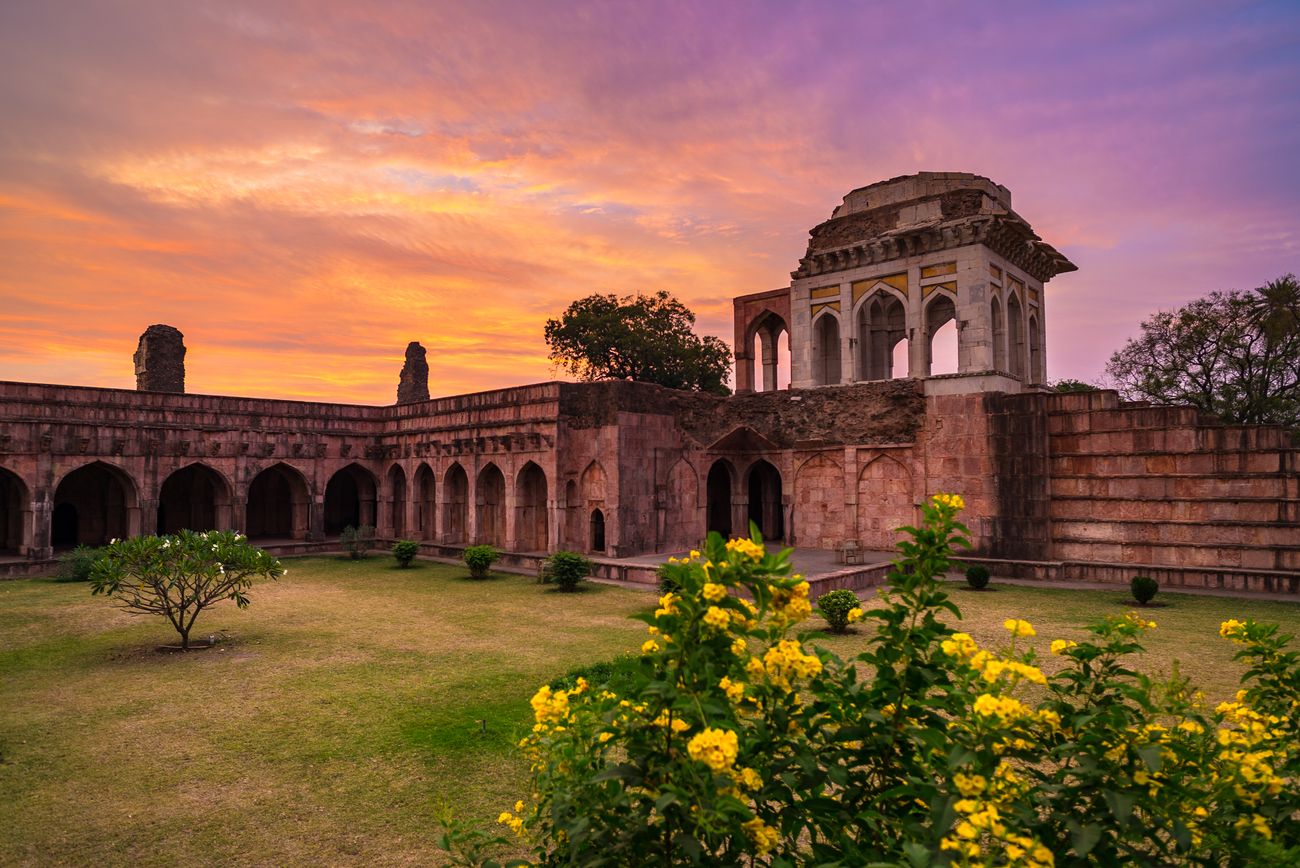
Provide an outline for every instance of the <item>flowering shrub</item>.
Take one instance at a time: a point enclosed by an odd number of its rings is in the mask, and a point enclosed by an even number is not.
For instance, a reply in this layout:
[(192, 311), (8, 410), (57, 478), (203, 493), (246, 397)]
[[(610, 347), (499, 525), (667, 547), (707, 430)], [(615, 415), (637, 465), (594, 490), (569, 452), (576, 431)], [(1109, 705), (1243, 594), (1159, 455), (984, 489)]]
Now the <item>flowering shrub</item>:
[(248, 543), (246, 537), (232, 531), (198, 532), (183, 530), (174, 535), (138, 537), (112, 541), (94, 563), (91, 574), (92, 595), (105, 594), (113, 598), (122, 609), (135, 613), (165, 616), (180, 636), (182, 649), (189, 650), (190, 633), (201, 611), (220, 600), (232, 600), (241, 610), (250, 604), (246, 593), (255, 578), (275, 579), (287, 572), (276, 559), (263, 550)]
[(863, 613), (860, 602), (854, 592), (846, 589), (837, 589), (822, 595), (817, 600), (817, 612), (827, 621), (830, 631), (834, 633), (845, 633), (847, 625), (860, 619)]
[[(1025, 619), (1007, 619), (1005, 644), (986, 649), (942, 620), (959, 613), (943, 587), (953, 548), (966, 544), (959, 496), (938, 495), (925, 506), (922, 526), (910, 529), (877, 605), (865, 614), (866, 649), (849, 662), (805, 644), (792, 628), (809, 615), (808, 584), (789, 572), (788, 551), (771, 555), (757, 540), (709, 538), (703, 551), (664, 570), (677, 585), (644, 619), (648, 628), (639, 663), (618, 693), (578, 678), (570, 689), (541, 688), (532, 699), (533, 726), (519, 744), (531, 767), (530, 795), (497, 818), (538, 865), (868, 865), (1295, 864), (1300, 855), (1300, 788), (1300, 658), (1273, 626), (1228, 620), (1221, 631), (1248, 665), (1247, 686), (1234, 701), (1211, 710), (1180, 677), (1158, 683), (1131, 668), (1143, 634), (1156, 625), (1133, 613), (1106, 618), (1090, 626), (1088, 641), (1051, 641), (1063, 669), (1048, 677), (1028, 642), (1037, 632)], [(463, 833), (445, 837), (452, 851), (481, 853), (482, 840)]]

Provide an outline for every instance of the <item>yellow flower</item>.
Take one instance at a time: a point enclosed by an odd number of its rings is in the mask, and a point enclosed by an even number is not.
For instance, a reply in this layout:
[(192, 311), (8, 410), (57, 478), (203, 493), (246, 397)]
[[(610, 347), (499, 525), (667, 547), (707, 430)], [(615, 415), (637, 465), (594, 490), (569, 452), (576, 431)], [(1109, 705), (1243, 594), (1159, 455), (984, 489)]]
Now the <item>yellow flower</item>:
[(738, 552), (754, 561), (758, 561), (762, 559), (764, 555), (764, 547), (755, 543), (751, 540), (743, 538), (737, 538), (729, 541), (726, 545), (727, 550), (731, 552)]
[(1231, 619), (1221, 623), (1219, 632), (1221, 637), (1230, 639), (1236, 644), (1242, 645), (1246, 644), (1245, 639), (1245, 635), (1246, 623), (1235, 619)]
[(1266, 818), (1258, 814), (1255, 814), (1249, 818), (1243, 817), (1239, 818), (1234, 825), (1236, 829), (1252, 829), (1258, 834), (1267, 839), (1272, 839), (1272, 831), (1268, 823)]
[(704, 763), (717, 772), (730, 768), (734, 763), (738, 754), (738, 738), (736, 732), (713, 728), (707, 728), (691, 739), (687, 746), (689, 755), (694, 759)]
[(754, 790), (760, 789), (763, 783), (761, 776), (752, 768), (743, 768), (739, 770), (739, 783), (747, 789)]
[(859, 607), (853, 607), (847, 614), (847, 621), (850, 623), (854, 623), (860, 620), (863, 616), (863, 610)]
[(656, 641), (652, 639), (645, 641), (641, 647), (641, 654), (648, 654), (656, 652), (660, 650), (660, 647)]
[(727, 596), (727, 591), (725, 586), (720, 584), (710, 582), (706, 582), (702, 591), (702, 595), (708, 602), (718, 602)]
[(726, 630), (731, 623), (731, 619), (727, 610), (714, 606), (710, 606), (704, 616), (703, 621), (712, 628), (719, 630)]
[(774, 829), (766, 824), (759, 817), (744, 822), (743, 827), (753, 842), (757, 855), (762, 856), (774, 848), (780, 839), (779, 833)]
[(728, 677), (723, 677), (719, 683), (720, 687), (732, 702), (737, 702), (742, 698), (744, 691), (744, 684), (740, 682), (734, 682)]
[(543, 685), (529, 702), (534, 710), (536, 723), (540, 726), (561, 721), (568, 717), (570, 692), (562, 690), (553, 692), (548, 685)]
[(938, 505), (947, 507), (956, 510), (961, 510), (965, 508), (965, 504), (964, 500), (960, 495), (939, 493), (935, 495), (931, 498), (932, 502)]
[(733, 654), (740, 656), (746, 653), (748, 649), (748, 645), (744, 638), (736, 638), (731, 645), (731, 650)]
[(1019, 619), (1008, 619), (1003, 623), (1004, 628), (1017, 637), (1031, 637), (1036, 635), (1035, 629), (1026, 621)]
[(965, 796), (973, 796), (978, 795), (983, 792), (987, 787), (987, 782), (986, 778), (980, 775), (967, 775), (959, 772), (953, 775), (953, 780), (960, 793)]
[(1061, 655), (1070, 648), (1077, 647), (1077, 642), (1061, 639), (1051, 641), (1050, 650), (1053, 655)]

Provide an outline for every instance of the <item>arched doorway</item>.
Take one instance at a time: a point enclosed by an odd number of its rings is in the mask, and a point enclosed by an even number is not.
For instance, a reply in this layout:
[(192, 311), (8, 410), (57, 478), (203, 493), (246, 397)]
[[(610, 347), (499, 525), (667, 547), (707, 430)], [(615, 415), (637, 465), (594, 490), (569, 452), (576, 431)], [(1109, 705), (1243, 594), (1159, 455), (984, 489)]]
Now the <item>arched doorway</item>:
[(865, 549), (893, 550), (899, 538), (898, 528), (915, 522), (915, 509), (912, 496), (910, 471), (904, 464), (888, 456), (880, 455), (868, 462), (860, 471), (858, 483), (858, 536)]
[(336, 472), (327, 483), (324, 504), (324, 531), (327, 536), (338, 536), (347, 527), (359, 528), (365, 526), (374, 527), (376, 516), (376, 492), (377, 486), (374, 476), (358, 464), (353, 463)]
[(477, 521), (476, 540), (479, 544), (486, 544), (501, 548), (505, 546), (506, 502), (506, 491), (504, 474), (494, 463), (488, 463), (479, 474), (476, 487), (476, 517)]
[(1022, 305), (1014, 292), (1009, 298), (1007, 306), (1008, 326), (1008, 347), (1010, 372), (1013, 376), (1024, 379), (1025, 375), (1026, 356), (1025, 339), (1025, 330)]
[(903, 358), (906, 359), (906, 314), (903, 304), (895, 296), (878, 291), (859, 308), (857, 320), (858, 340), (857, 361), (858, 365), (857, 378), (861, 380), (883, 380), (908, 374), (905, 361), (900, 371), (895, 365), (896, 347), (901, 343), (903, 347)]
[(230, 489), (224, 478), (215, 470), (203, 464), (196, 463), (176, 471), (167, 477), (160, 489), (157, 513), (157, 533), (162, 534), (174, 534), (181, 530), (202, 531), (225, 529), (232, 527), (230, 512)]
[(929, 376), (957, 373), (959, 369), (958, 345), (959, 339), (957, 327), (955, 306), (951, 298), (940, 293), (926, 306), (926, 319), (927, 351), (928, 357), (927, 372)]
[(595, 553), (604, 554), (606, 549), (605, 532), (605, 520), (603, 512), (598, 508), (591, 512), (589, 524), (589, 547), (591, 552)]
[(415, 476), (415, 486), (417, 511), (416, 516), (419, 538), (425, 540), (434, 540), (436, 536), (436, 486), (433, 472), (427, 464), (422, 462), (417, 469)]
[(707, 530), (728, 537), (732, 534), (732, 473), (725, 459), (718, 459), (711, 467), (706, 481), (707, 515)]
[(132, 511), (136, 509), (135, 489), (128, 476), (120, 469), (101, 462), (95, 462), (72, 471), (66, 475), (55, 489), (52, 544), (55, 548), (65, 548), (81, 544), (95, 546), (107, 544), (111, 539), (129, 537), (133, 531)]
[(394, 464), (389, 470), (387, 476), (387, 484), (389, 499), (389, 528), (391, 535), (396, 538), (403, 538), (406, 534), (406, 516), (407, 494), (406, 475), (404, 469), (399, 464)]
[(306, 480), (299, 471), (285, 464), (276, 464), (263, 470), (255, 476), (248, 488), (245, 531), (249, 539), (304, 539), (308, 536), (310, 496)]
[(543, 471), (536, 463), (529, 461), (521, 470), (516, 479), (516, 543), (520, 551), (531, 552), (545, 552), (548, 548), (547, 481)]
[(783, 388), (788, 388), (790, 363), (789, 354), (788, 326), (783, 318), (774, 312), (767, 311), (751, 323), (749, 330), (751, 357), (749, 361), (750, 383), (754, 391), (772, 391)]
[(467, 540), (466, 530), (468, 523), (468, 479), (466, 471), (459, 463), (453, 463), (448, 469), (445, 475), (443, 489), (444, 504), (443, 509), (443, 524), (444, 542), (451, 544), (464, 544)]
[(30, 511), (30, 497), (25, 484), (17, 475), (0, 467), (0, 555), (15, 556), (23, 554), (25, 549), (24, 532), (27, 522), (26, 516)]
[(782, 483), (779, 471), (769, 462), (760, 459), (751, 466), (748, 472), (748, 520), (756, 525), (765, 540), (779, 540), (784, 538), (784, 521), (782, 501)]
[(826, 313), (819, 318), (814, 326), (813, 361), (814, 385), (832, 385), (839, 384), (841, 380), (840, 327), (838, 318), (832, 314)]

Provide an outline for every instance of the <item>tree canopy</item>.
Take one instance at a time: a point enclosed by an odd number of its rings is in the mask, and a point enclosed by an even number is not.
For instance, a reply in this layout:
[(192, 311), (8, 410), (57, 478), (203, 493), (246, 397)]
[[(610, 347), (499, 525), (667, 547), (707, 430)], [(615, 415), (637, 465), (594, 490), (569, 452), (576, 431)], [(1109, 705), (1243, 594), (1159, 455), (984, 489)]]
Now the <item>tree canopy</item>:
[(1291, 273), (1254, 290), (1217, 291), (1175, 310), (1157, 312), (1141, 324), (1141, 333), (1111, 357), (1106, 371), (1126, 399), (1191, 404), (1232, 424), (1277, 424), (1293, 428), (1300, 427), (1300, 284)]
[(699, 337), (692, 332), (696, 317), (687, 307), (663, 290), (651, 295), (594, 294), (573, 302), (559, 318), (546, 321), (545, 338), (550, 349), (550, 358), (580, 379), (588, 381), (619, 379), (654, 383), (671, 388), (727, 394), (731, 351), (721, 339), (711, 336)]

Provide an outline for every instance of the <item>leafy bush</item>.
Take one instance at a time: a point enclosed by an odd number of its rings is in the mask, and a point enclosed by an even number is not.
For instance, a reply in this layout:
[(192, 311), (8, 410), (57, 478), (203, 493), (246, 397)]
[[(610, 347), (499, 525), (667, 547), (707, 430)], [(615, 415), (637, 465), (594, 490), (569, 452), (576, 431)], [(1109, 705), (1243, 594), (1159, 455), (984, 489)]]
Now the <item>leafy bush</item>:
[(96, 560), (104, 554), (105, 548), (78, 545), (73, 549), (64, 553), (59, 557), (59, 565), (54, 579), (59, 582), (90, 582), (93, 567)]
[(280, 562), (263, 550), (250, 545), (244, 536), (230, 531), (195, 532), (184, 530), (175, 535), (139, 537), (111, 542), (92, 570), (92, 594), (105, 594), (114, 598), (123, 609), (135, 613), (164, 615), (180, 635), (182, 649), (188, 650), (190, 631), (202, 610), (221, 600), (233, 600), (241, 610), (250, 604), (245, 591), (252, 586), (254, 578), (276, 578), (286, 572)]
[(393, 545), (391, 550), (400, 568), (406, 568), (410, 566), (418, 553), (419, 549), (419, 543), (411, 540), (397, 540)]
[(569, 551), (560, 551), (551, 555), (545, 560), (541, 573), (541, 582), (546, 583), (554, 583), (563, 591), (570, 592), (576, 590), (581, 582), (589, 576), (593, 567), (592, 561), (581, 554)]
[(554, 691), (576, 689), (584, 680), (591, 688), (599, 690), (605, 689), (617, 692), (623, 691), (632, 685), (636, 673), (641, 669), (641, 658), (634, 655), (624, 654), (607, 661), (601, 661), (588, 666), (578, 667), (552, 680), (548, 686)]
[(990, 574), (989, 570), (985, 567), (981, 565), (970, 565), (965, 572), (965, 578), (969, 587), (975, 590), (982, 590), (989, 584)]
[(489, 545), (474, 545), (466, 548), (463, 553), (463, 558), (470, 571), (471, 578), (482, 579), (486, 577), (492, 564), (500, 558), (501, 554), (498, 550)]
[(827, 622), (832, 633), (840, 634), (845, 632), (849, 623), (859, 620), (862, 615), (861, 603), (854, 592), (846, 589), (837, 589), (822, 595), (817, 599), (817, 610)]
[[(810, 612), (807, 583), (791, 573), (787, 551), (773, 556), (756, 540), (708, 539), (703, 556), (669, 567), (681, 590), (661, 597), (630, 683), (621, 690), (541, 687), (532, 699), (533, 727), (520, 744), (532, 775), (524, 799), (497, 819), (522, 839), (500, 845), (531, 848), (535, 864), (643, 864), (650, 853), (662, 865), (935, 865), (1296, 864), (1300, 852), (1300, 721), (1300, 656), (1274, 626), (1231, 620), (1220, 628), (1247, 667), (1245, 688), (1235, 700), (1210, 709), (1183, 677), (1156, 681), (1136, 670), (1142, 635), (1156, 626), (1133, 612), (1096, 621), (1086, 640), (1050, 642), (1062, 665), (1050, 678), (1039, 668), (1028, 621), (1007, 619), (1007, 642), (984, 648), (944, 622), (960, 615), (944, 586), (954, 547), (967, 545), (959, 497), (940, 494), (927, 503), (873, 612), (863, 651), (850, 661), (802, 643), (793, 630)], [(453, 851), (476, 852), (483, 839), (456, 832), (444, 840)]]
[(1153, 578), (1138, 575), (1131, 580), (1131, 592), (1134, 599), (1140, 604), (1145, 606), (1152, 600), (1159, 590), (1158, 582)]
[(674, 593), (681, 589), (672, 577), (668, 569), (668, 564), (662, 564), (656, 570), (656, 574), (658, 587), (660, 594)]
[(375, 545), (375, 527), (368, 525), (363, 525), (356, 527), (349, 525), (342, 530), (340, 537), (340, 546), (349, 554), (352, 559), (359, 559), (366, 555)]

